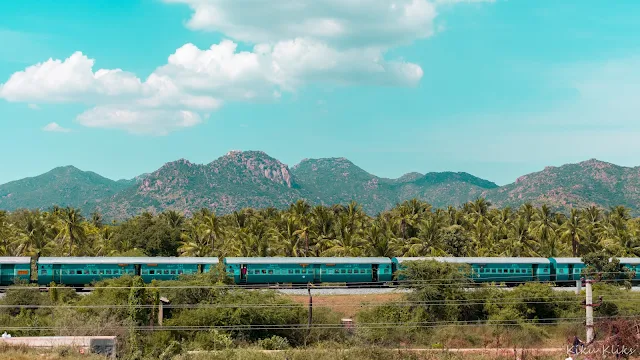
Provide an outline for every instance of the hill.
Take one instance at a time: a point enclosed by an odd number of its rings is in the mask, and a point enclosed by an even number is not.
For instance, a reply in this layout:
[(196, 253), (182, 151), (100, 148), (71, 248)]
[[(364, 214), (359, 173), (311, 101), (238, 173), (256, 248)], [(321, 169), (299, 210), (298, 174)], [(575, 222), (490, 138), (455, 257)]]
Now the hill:
[(13, 210), (20, 208), (36, 208), (45, 209), (57, 205), (62, 207), (71, 206), (80, 208), (86, 214), (94, 210), (99, 203), (109, 199), (118, 192), (126, 188), (129, 184), (108, 179), (93, 172), (80, 170), (73, 166), (56, 167), (44, 174), (15, 181), (0, 185), (0, 209)]
[(88, 171), (82, 171), (72, 166), (56, 168), (42, 175), (11, 182), (0, 186), (0, 209), (37, 208), (45, 209), (54, 205), (79, 207), (86, 214), (96, 210), (113, 219), (124, 219), (144, 211), (155, 213), (171, 209), (189, 214), (201, 208), (208, 208), (222, 214), (245, 208), (285, 207), (299, 199), (305, 199), (313, 204), (329, 205), (357, 201), (369, 215), (384, 211), (405, 200), (416, 198), (429, 202), (435, 207), (457, 206), (483, 196), (495, 206), (518, 206), (528, 201), (537, 206), (545, 203), (560, 211), (593, 205), (604, 208), (619, 205), (629, 207), (634, 215), (640, 213), (640, 168), (623, 167), (593, 159), (579, 163), (547, 168), (518, 178), (514, 183), (499, 187), (494, 183), (463, 172), (449, 172), (409, 173), (397, 179), (381, 178), (367, 172), (344, 158), (306, 159), (291, 168), (261, 151), (233, 151), (207, 164), (195, 164), (183, 159), (168, 163), (152, 173), (138, 176), (133, 179), (114, 181)]
[(498, 207), (509, 206), (517, 206), (525, 202), (530, 202), (535, 205), (547, 204), (557, 210), (566, 211), (573, 207), (579, 207), (596, 206), (604, 208), (621, 205), (630, 208), (634, 214), (640, 214), (640, 167), (624, 167), (594, 159), (575, 164), (568, 164), (558, 167), (547, 167), (542, 171), (522, 176), (515, 182), (481, 194)]

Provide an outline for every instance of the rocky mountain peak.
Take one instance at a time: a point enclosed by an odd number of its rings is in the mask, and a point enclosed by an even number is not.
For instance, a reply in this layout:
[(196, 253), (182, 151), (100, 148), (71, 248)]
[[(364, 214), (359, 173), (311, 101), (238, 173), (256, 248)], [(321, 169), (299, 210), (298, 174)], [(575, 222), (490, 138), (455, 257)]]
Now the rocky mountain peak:
[(293, 184), (292, 176), (287, 165), (272, 157), (262, 151), (230, 151), (224, 156), (210, 163), (209, 166), (215, 173), (219, 173), (223, 169), (230, 166), (235, 167), (240, 169), (252, 177), (263, 177), (269, 180), (286, 186), (291, 188)]

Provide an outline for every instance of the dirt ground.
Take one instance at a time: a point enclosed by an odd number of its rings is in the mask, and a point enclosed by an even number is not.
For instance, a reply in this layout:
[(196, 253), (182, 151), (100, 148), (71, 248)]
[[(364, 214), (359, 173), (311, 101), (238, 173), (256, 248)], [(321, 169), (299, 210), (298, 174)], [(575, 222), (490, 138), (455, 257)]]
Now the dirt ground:
[[(313, 296), (313, 308), (326, 307), (346, 318), (353, 318), (358, 311), (362, 308), (369, 305), (380, 305), (386, 302), (401, 301), (403, 294), (368, 294), (364, 295), (317, 295)], [(292, 300), (304, 304), (308, 304), (309, 300), (309, 296), (289, 295)]]

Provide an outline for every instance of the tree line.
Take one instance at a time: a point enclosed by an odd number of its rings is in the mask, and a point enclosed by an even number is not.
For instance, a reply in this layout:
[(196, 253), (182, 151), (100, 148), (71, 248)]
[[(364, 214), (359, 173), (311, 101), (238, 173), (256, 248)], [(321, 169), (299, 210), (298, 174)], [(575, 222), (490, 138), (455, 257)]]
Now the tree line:
[(619, 206), (604, 210), (594, 206), (582, 209), (573, 209), (567, 214), (555, 212), (548, 206), (535, 207), (528, 203), (516, 208), (494, 208), (483, 197), (459, 207), (434, 208), (428, 203), (414, 199), (400, 203), (390, 210), (371, 216), (367, 215), (357, 203), (329, 206), (313, 206), (301, 199), (284, 210), (274, 208), (254, 209), (249, 208), (223, 215), (205, 209), (186, 215), (170, 209), (157, 215), (146, 212), (119, 223), (105, 221), (98, 212), (84, 216), (79, 209), (55, 207), (47, 211), (35, 210), (0, 211), (0, 256), (151, 256), (459, 256), (539, 256), (543, 257), (580, 256), (595, 252), (617, 257), (640, 257), (640, 219), (631, 217), (629, 209)]

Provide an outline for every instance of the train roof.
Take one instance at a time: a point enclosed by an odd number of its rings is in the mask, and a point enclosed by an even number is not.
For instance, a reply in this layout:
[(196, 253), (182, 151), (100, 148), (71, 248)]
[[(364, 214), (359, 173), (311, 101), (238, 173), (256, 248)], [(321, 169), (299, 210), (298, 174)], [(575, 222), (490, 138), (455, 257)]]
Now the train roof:
[(387, 264), (391, 263), (391, 259), (384, 257), (226, 257), (224, 260), (226, 264)]
[(576, 263), (582, 264), (583, 262), (581, 258), (577, 257), (555, 257), (551, 260), (554, 261), (558, 264), (578, 264)]
[(0, 257), (0, 263), (3, 264), (30, 264), (32, 258), (28, 257)]
[(215, 257), (41, 257), (38, 261), (39, 264), (217, 264), (220, 260)]
[(618, 258), (621, 264), (640, 264), (640, 258), (636, 257), (628, 257), (624, 258)]
[(549, 259), (540, 257), (527, 257), (529, 258), (521, 257), (396, 257), (395, 260), (399, 263), (407, 261), (414, 261), (433, 260), (441, 262), (472, 264), (502, 264), (506, 263), (513, 264), (548, 264), (550, 263)]

